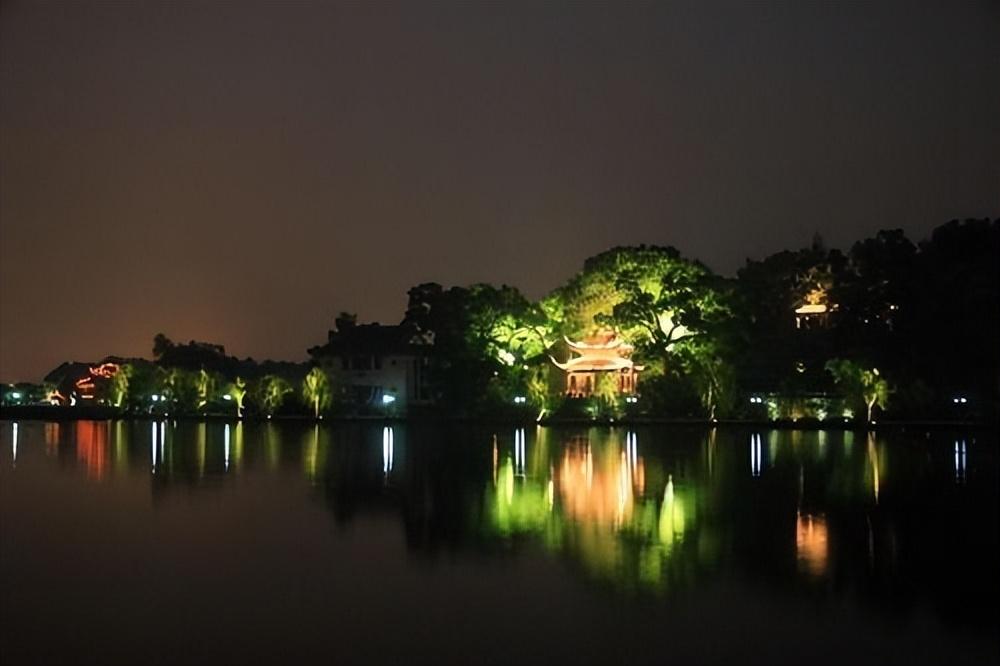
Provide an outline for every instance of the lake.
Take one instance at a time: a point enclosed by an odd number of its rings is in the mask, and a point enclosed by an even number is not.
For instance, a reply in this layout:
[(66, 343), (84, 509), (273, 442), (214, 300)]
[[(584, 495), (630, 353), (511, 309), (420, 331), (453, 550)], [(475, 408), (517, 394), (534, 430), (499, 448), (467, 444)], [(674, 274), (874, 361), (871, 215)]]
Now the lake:
[(138, 421), (0, 422), (0, 660), (3, 664), (102, 663), (448, 662), (483, 663), (983, 663), (997, 658), (998, 481), (996, 431), (839, 432), (650, 427), (610, 428)]

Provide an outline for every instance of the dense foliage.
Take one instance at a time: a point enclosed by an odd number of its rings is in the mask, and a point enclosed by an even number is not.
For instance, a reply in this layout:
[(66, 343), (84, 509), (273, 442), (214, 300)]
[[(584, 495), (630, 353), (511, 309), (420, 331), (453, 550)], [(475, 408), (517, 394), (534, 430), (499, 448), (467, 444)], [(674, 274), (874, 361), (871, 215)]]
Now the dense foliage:
[[(581, 271), (536, 303), (512, 286), (419, 284), (409, 291), (406, 314), (398, 328), (426, 368), (432, 406), (442, 414), (471, 416), (552, 413), (613, 416), (636, 415), (706, 418), (873, 418), (876, 409), (898, 418), (996, 419), (1000, 384), (998, 350), (1000, 306), (1000, 220), (950, 221), (917, 245), (898, 230), (886, 230), (854, 244), (846, 253), (825, 247), (818, 236), (808, 248), (784, 251), (746, 264), (733, 279), (725, 279), (671, 247), (616, 247), (586, 260)], [(346, 387), (338, 387), (328, 366), (231, 358), (220, 345), (196, 342), (178, 345), (161, 333), (154, 338), (153, 360), (114, 359), (121, 367), (117, 374), (92, 378), (101, 402), (132, 412), (225, 413), (267, 416), (291, 412), (315, 417), (345, 405)], [(632, 359), (643, 368), (637, 398), (626, 403), (608, 376), (595, 384), (592, 397), (584, 401), (563, 397), (563, 377), (552, 361), (570, 357), (566, 342), (613, 332), (633, 346)], [(3, 404), (70, 396), (72, 385), (21, 386), (4, 388)], [(364, 333), (355, 316), (343, 313), (337, 319), (337, 330)]]

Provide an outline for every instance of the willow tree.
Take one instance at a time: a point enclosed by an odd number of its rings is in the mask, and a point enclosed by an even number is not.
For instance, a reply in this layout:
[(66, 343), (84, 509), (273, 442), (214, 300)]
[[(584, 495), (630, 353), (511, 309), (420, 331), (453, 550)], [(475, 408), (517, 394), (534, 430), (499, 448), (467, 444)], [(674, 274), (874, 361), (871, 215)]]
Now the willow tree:
[(283, 378), (276, 375), (266, 375), (253, 382), (251, 389), (251, 397), (263, 413), (270, 417), (282, 406), (286, 396), (293, 391), (291, 384)]
[(164, 384), (165, 393), (169, 395), (169, 401), (173, 409), (183, 414), (190, 414), (196, 411), (200, 404), (199, 387), (199, 378), (198, 373), (175, 367), (164, 370), (165, 374)]
[(197, 409), (203, 409), (212, 398), (215, 390), (216, 382), (215, 376), (202, 368), (198, 373), (196, 383), (198, 400)]
[(122, 407), (129, 393), (129, 380), (133, 370), (133, 366), (127, 362), (119, 366), (117, 372), (115, 372), (111, 379), (111, 391), (113, 403), (115, 407)]
[(247, 388), (246, 381), (241, 377), (237, 376), (233, 383), (231, 383), (228, 389), (227, 394), (236, 402), (238, 419), (243, 417), (243, 405), (245, 397), (247, 393)]
[(313, 407), (314, 417), (318, 419), (320, 414), (321, 409), (328, 407), (331, 400), (331, 392), (329, 379), (324, 371), (319, 367), (314, 367), (305, 377), (303, 381), (302, 390), (303, 399)]

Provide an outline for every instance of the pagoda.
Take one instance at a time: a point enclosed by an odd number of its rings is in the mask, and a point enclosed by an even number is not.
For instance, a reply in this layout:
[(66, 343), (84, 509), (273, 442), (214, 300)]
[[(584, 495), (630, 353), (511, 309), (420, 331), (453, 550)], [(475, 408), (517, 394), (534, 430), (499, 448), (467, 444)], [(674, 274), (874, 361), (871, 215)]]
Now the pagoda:
[(619, 395), (632, 395), (637, 392), (638, 374), (643, 368), (630, 358), (634, 348), (614, 333), (610, 332), (588, 337), (580, 341), (574, 341), (564, 338), (570, 349), (575, 355), (562, 364), (553, 357), (553, 363), (566, 373), (565, 395), (572, 397), (589, 397), (595, 392), (599, 378), (606, 373), (613, 373)]
[(838, 309), (836, 304), (829, 303), (826, 289), (819, 285), (806, 294), (804, 304), (795, 309), (796, 329), (826, 328), (829, 324), (829, 315)]

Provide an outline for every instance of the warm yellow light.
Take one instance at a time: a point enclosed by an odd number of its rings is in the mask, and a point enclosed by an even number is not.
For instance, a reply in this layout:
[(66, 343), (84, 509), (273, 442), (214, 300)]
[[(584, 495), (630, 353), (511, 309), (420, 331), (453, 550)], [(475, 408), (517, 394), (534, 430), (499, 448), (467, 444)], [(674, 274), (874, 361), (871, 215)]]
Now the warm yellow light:
[(826, 573), (828, 562), (828, 530), (825, 517), (799, 513), (797, 517), (796, 530), (796, 539), (797, 555), (800, 567), (813, 576), (821, 576)]

